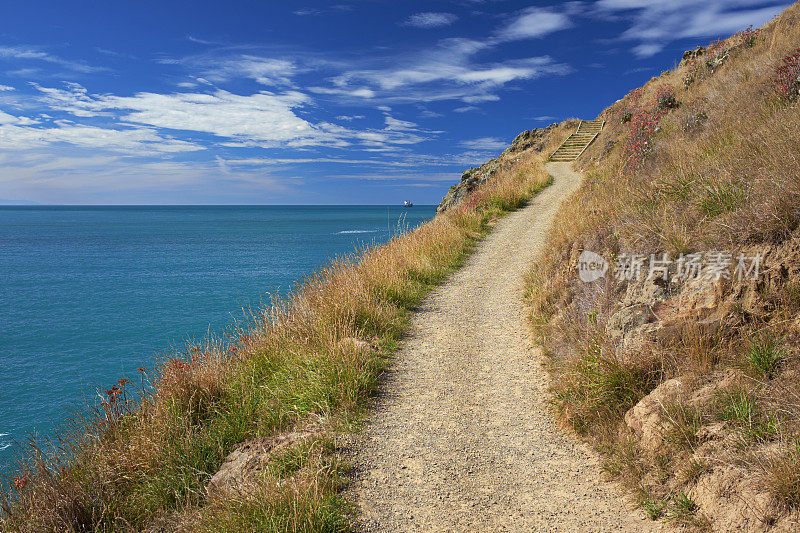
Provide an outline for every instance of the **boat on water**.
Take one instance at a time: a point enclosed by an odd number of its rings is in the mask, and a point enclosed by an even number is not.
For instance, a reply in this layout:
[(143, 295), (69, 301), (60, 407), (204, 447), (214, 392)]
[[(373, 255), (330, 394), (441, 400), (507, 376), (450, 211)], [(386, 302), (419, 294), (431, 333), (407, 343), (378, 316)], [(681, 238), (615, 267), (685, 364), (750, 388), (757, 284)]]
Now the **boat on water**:
[(407, 200), (403, 202), (403, 207), (413, 207), (413, 202)]

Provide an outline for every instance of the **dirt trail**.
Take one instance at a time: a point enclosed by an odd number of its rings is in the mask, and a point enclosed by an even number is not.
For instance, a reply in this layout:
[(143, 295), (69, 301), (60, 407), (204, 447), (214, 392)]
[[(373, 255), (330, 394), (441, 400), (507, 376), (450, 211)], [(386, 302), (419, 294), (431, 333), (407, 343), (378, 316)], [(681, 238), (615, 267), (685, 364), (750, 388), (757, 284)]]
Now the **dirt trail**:
[(594, 454), (555, 426), (543, 401), (548, 381), (537, 352), (528, 337), (522, 301), (523, 274), (540, 251), (559, 203), (580, 185), (581, 175), (572, 171), (568, 162), (547, 165), (555, 183), (535, 198), (529, 206), (502, 219), (463, 268), (427, 298), (413, 318), (411, 329), (383, 386), (384, 391), (356, 449), (354, 481), (349, 490), (358, 504), (361, 529), (368, 531), (649, 531), (659, 527), (636, 516), (611, 485), (599, 481), (600, 471)]

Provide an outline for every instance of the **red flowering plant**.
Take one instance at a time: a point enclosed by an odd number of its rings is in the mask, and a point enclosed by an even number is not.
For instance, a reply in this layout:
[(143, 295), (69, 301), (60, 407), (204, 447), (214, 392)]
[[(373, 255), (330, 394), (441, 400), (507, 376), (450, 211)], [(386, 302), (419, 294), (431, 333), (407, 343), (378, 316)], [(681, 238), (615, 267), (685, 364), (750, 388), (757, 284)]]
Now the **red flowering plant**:
[(744, 30), (737, 32), (733, 37), (738, 45), (742, 45), (747, 48), (753, 47), (756, 43), (760, 35), (762, 30), (760, 28), (756, 29), (751, 25)]
[(687, 63), (687, 71), (683, 79), (683, 84), (687, 89), (697, 78), (700, 64), (699, 59), (695, 58)]
[(657, 89), (656, 104), (657, 111), (663, 111), (678, 107), (679, 105), (674, 88), (668, 85), (664, 85)]
[(630, 176), (634, 174), (640, 168), (648, 154), (652, 151), (653, 143), (653, 137), (657, 131), (658, 125), (661, 115), (658, 111), (642, 110), (634, 114), (632, 118), (628, 124), (627, 133), (623, 147), (623, 172)]
[(706, 50), (706, 54), (707, 58), (705, 62), (705, 65), (708, 71), (713, 72), (723, 64), (729, 58), (730, 47), (723, 41), (716, 40), (712, 42)]
[(615, 119), (620, 123), (625, 124), (631, 121), (639, 106), (643, 90), (642, 88), (638, 88), (631, 91), (623, 100), (617, 111)]
[(786, 102), (791, 102), (797, 100), (800, 95), (800, 49), (782, 59), (782, 64), (776, 69), (776, 77), (774, 83), (774, 88), (776, 93), (780, 99)]
[(105, 414), (105, 421), (110, 427), (120, 420), (123, 416), (129, 412), (131, 405), (126, 388), (131, 382), (127, 379), (123, 378), (117, 381), (117, 384), (105, 391), (105, 396), (100, 405)]

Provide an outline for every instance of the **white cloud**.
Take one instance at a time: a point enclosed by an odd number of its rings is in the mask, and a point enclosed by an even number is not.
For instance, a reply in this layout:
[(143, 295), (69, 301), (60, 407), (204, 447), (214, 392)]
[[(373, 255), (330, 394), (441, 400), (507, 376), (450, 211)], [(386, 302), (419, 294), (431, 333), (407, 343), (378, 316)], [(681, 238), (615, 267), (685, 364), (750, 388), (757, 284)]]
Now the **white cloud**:
[(58, 65), (80, 73), (89, 73), (101, 71), (106, 69), (91, 66), (82, 61), (75, 61), (67, 60), (51, 54), (35, 47), (25, 46), (0, 46), (0, 58), (9, 59), (14, 59), (28, 61), (40, 61)]
[[(133, 96), (93, 95), (80, 85), (70, 83), (65, 90), (34, 86), (42, 93), (41, 100), (51, 109), (65, 112), (80, 118), (102, 118), (116, 122), (112, 128), (90, 128), (78, 130), (79, 126), (68, 129), (65, 122), (47, 134), (50, 142), (70, 142), (74, 144), (123, 151), (128, 149), (167, 152), (182, 150), (199, 149), (197, 142), (181, 143), (160, 130), (197, 132), (212, 135), (218, 138), (206, 143), (225, 147), (298, 148), (318, 146), (344, 147), (351, 146), (382, 148), (387, 146), (416, 144), (427, 139), (426, 135), (437, 133), (418, 129), (414, 123), (386, 117), (386, 128), (358, 130), (327, 122), (312, 123), (298, 115), (296, 111), (312, 104), (311, 97), (295, 90), (278, 93), (263, 91), (249, 95), (240, 95), (218, 89), (210, 93), (176, 93), (172, 94), (140, 93)], [(42, 130), (31, 131), (7, 131), (8, 137), (18, 140), (41, 134)], [(77, 135), (81, 131), (85, 133), (84, 139)], [(164, 146), (157, 146), (160, 138)]]
[(363, 115), (340, 115), (336, 117), (336, 120), (346, 122), (354, 121), (355, 120), (363, 119), (366, 117)]
[(4, 85), (0, 85), (0, 92), (5, 91), (15, 91), (15, 88), (10, 86)]
[(371, 98), (400, 102), (427, 102), (458, 99), (467, 102), (491, 101), (500, 98), (488, 92), (514, 81), (532, 79), (548, 74), (560, 74), (568, 71), (568, 67), (557, 63), (547, 56), (510, 60), (485, 64), (476, 63), (473, 58), (477, 52), (489, 48), (489, 44), (467, 39), (445, 39), (435, 48), (416, 55), (399, 58), (387, 58), (383, 67), (347, 71), (333, 78), (333, 84), (341, 90), (343, 95), (366, 86), (372, 90)]
[(412, 163), (400, 161), (388, 161), (384, 159), (354, 159), (321, 157), (315, 157), (311, 158), (257, 158), (235, 159), (224, 160), (227, 165), (260, 166), (267, 166), (279, 164), (305, 164), (328, 163), (355, 165), (363, 165), (402, 166), (410, 166)]
[(303, 8), (293, 11), (293, 14), (300, 16), (317, 16), (332, 12), (347, 12), (353, 10), (353, 6), (348, 4), (335, 4), (326, 8)]
[(136, 158), (96, 154), (91, 151), (50, 147), (46, 151), (0, 152), (0, 186), (8, 197), (26, 198), (46, 203), (130, 204), (135, 203), (190, 204), (207, 203), (252, 203), (254, 198), (268, 199), (270, 194), (291, 192), (291, 184), (273, 177), (263, 168), (240, 167), (223, 174), (216, 162), (149, 161)]
[(308, 90), (313, 93), (329, 95), (346, 96), (357, 98), (363, 98), (367, 99), (375, 97), (375, 92), (371, 89), (364, 87), (343, 89), (318, 87), (309, 87)]
[(493, 137), (485, 137), (463, 141), (458, 144), (469, 150), (491, 151), (502, 150), (506, 148), (509, 143)]
[(647, 0), (598, 0), (595, 6), (599, 14), (606, 15), (624, 16), (631, 19), (630, 27), (622, 33), (621, 39), (639, 42), (631, 49), (635, 56), (642, 57), (649, 57), (658, 53), (669, 43), (678, 39), (708, 37), (731, 34), (743, 29), (750, 25), (761, 26), (788, 6), (786, 2), (778, 0), (675, 0), (668, 2), (654, 2)]
[(510, 41), (535, 38), (539, 38), (554, 32), (568, 28), (573, 26), (567, 14), (558, 12), (545, 8), (531, 7), (521, 12), (519, 16), (499, 32), (498, 36), (501, 40)]
[(417, 124), (412, 122), (397, 119), (390, 116), (386, 116), (385, 119), (386, 129), (396, 131), (417, 131)]
[(500, 97), (496, 95), (492, 94), (482, 94), (484, 95), (464, 96), (461, 100), (466, 103), (477, 103), (493, 101), (499, 101)]
[[(26, 117), (20, 117), (11, 115), (4, 112), (0, 110), (0, 125), (21, 125), (23, 126), (36, 124), (40, 121)], [(2, 138), (0, 138), (0, 142), (2, 142)]]
[(250, 54), (228, 55), (220, 57), (216, 51), (179, 59), (163, 59), (159, 61), (164, 64), (176, 64), (200, 73), (201, 77), (195, 77), (196, 82), (207, 84), (224, 83), (234, 79), (251, 79), (261, 84), (271, 86), (290, 86), (292, 77), (298, 73), (297, 65), (292, 61), (258, 56)]
[(437, 12), (422, 12), (410, 16), (404, 23), (405, 25), (420, 28), (432, 28), (446, 26), (453, 24), (458, 19), (457, 15), (451, 13)]
[[(70, 84), (67, 90), (55, 89), (36, 86), (44, 95), (42, 99), (50, 108), (67, 112), (79, 117), (91, 117), (112, 114), (122, 123), (134, 123), (164, 129), (200, 132), (231, 139), (243, 145), (255, 145), (263, 147), (292, 147), (322, 145), (346, 146), (350, 139), (362, 140), (361, 134), (330, 124), (313, 124), (299, 117), (294, 110), (311, 103), (310, 97), (297, 91), (278, 93), (265, 91), (245, 96), (217, 89), (212, 93), (179, 93), (171, 94), (141, 93), (127, 97), (108, 95), (88, 95), (86, 89), (76, 84)], [(384, 136), (382, 142), (394, 140)]]
[(82, 125), (59, 121), (47, 127), (31, 127), (37, 122), (18, 118), (16, 122), (6, 120), (10, 116), (4, 113), (0, 115), (0, 150), (30, 150), (65, 144), (82, 148), (103, 150), (141, 156), (152, 155), (171, 154), (182, 152), (202, 150), (202, 147), (192, 143), (162, 136), (152, 129), (134, 127), (122, 129), (116, 129)]

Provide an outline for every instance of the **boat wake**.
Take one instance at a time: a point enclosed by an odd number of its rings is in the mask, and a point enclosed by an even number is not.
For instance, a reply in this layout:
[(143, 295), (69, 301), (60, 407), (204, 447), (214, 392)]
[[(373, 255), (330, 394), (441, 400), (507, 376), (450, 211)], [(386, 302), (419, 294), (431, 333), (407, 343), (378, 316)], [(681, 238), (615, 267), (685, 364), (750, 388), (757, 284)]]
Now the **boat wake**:
[(379, 230), (345, 230), (337, 232), (337, 234), (358, 234), (371, 233), (375, 233)]

